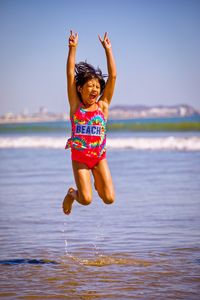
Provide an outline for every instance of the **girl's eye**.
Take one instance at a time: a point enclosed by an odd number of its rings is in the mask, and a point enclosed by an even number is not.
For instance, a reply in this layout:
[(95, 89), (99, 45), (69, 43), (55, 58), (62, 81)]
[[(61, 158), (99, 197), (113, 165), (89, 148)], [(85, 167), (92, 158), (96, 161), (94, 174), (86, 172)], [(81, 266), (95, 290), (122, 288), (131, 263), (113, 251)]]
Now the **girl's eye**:
[(96, 86), (91, 84), (88, 84), (87, 87), (89, 88), (93, 88), (94, 87), (98, 89), (100, 89), (100, 86)]

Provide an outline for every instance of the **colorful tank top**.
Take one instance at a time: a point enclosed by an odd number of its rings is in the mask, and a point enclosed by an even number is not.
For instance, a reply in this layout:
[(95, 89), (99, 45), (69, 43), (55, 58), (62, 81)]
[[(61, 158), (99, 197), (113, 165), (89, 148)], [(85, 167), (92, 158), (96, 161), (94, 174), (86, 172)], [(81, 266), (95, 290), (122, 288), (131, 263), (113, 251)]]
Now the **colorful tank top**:
[(72, 133), (71, 138), (68, 140), (65, 148), (68, 149), (69, 148), (78, 150), (82, 154), (89, 157), (96, 158), (101, 157), (105, 153), (106, 149), (106, 121), (104, 116), (98, 105), (97, 110), (93, 111), (88, 111), (83, 108), (81, 103), (71, 119)]

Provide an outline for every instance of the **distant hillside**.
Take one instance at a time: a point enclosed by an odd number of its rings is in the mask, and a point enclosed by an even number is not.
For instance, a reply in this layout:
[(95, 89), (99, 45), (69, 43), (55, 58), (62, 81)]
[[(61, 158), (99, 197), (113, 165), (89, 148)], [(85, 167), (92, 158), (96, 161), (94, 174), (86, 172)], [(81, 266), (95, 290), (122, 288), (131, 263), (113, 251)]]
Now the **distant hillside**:
[(134, 105), (119, 105), (111, 107), (110, 110), (109, 117), (112, 119), (125, 119), (138, 118), (171, 117), (184, 117), (189, 116), (200, 115), (200, 112), (192, 107), (193, 106), (186, 105), (182, 104), (184, 105), (166, 106), (161, 106), (163, 105), (156, 106)]

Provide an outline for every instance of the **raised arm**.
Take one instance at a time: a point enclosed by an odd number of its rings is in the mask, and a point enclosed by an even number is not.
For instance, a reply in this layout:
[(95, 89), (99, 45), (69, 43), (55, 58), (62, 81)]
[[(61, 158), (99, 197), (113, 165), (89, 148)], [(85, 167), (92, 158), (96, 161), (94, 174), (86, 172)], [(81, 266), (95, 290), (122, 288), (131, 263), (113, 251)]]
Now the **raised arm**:
[(105, 89), (102, 96), (101, 95), (101, 100), (106, 102), (109, 104), (110, 104), (114, 91), (116, 79), (116, 66), (115, 61), (112, 50), (111, 43), (108, 37), (108, 33), (106, 32), (103, 39), (99, 36), (99, 39), (102, 44), (103, 48), (104, 46), (107, 61), (108, 77), (106, 84)]
[(67, 84), (68, 98), (70, 106), (70, 109), (72, 113), (76, 108), (79, 102), (79, 99), (76, 88), (75, 75), (75, 68), (76, 54), (76, 50), (78, 43), (78, 36), (77, 32), (75, 35), (72, 31), (70, 31), (69, 44), (69, 49), (67, 63), (66, 68)]

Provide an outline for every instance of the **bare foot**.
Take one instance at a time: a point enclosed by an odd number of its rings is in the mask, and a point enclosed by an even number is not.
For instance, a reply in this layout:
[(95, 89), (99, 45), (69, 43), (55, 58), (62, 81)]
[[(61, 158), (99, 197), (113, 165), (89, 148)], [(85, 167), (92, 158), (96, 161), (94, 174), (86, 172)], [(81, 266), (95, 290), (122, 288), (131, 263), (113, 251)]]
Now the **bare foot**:
[(75, 195), (74, 194), (76, 193), (74, 189), (73, 188), (69, 188), (68, 192), (63, 201), (63, 206), (62, 204), (63, 210), (63, 212), (68, 215), (70, 214), (72, 209), (72, 205), (75, 199)]

